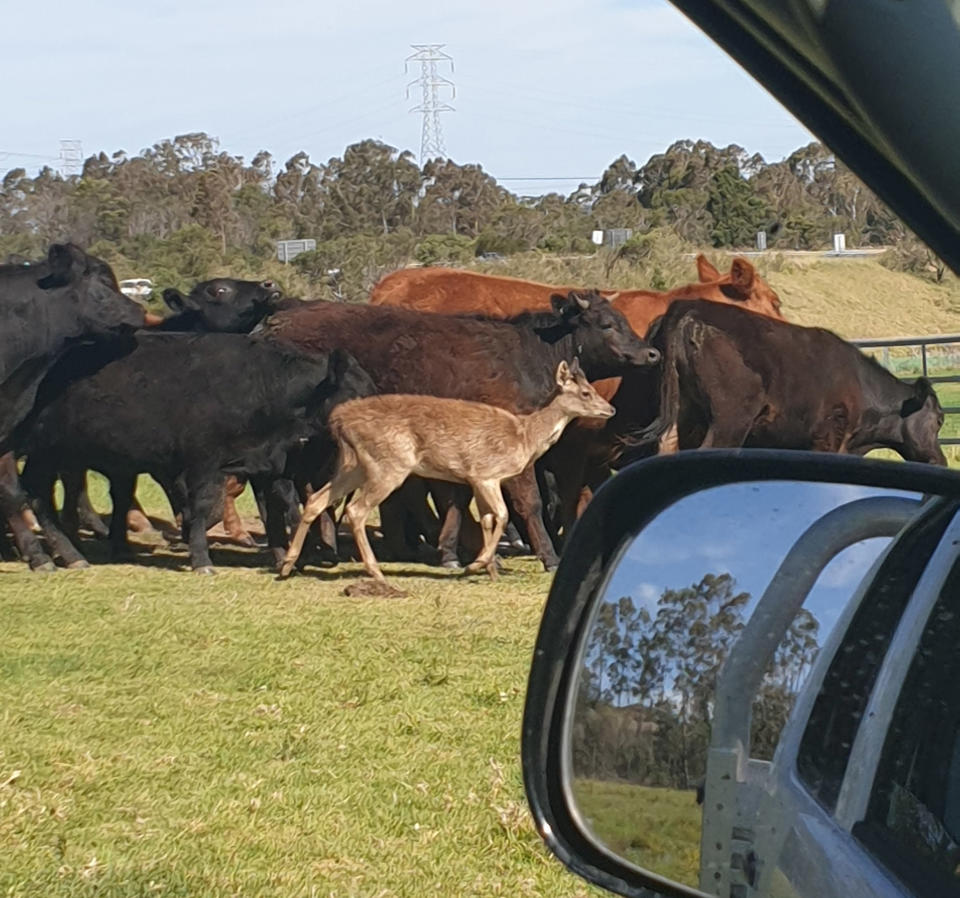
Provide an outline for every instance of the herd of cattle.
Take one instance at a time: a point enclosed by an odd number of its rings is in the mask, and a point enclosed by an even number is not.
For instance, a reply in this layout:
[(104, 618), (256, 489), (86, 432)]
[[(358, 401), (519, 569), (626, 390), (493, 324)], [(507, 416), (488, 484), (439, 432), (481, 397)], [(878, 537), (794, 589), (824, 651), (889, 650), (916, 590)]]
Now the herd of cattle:
[[(206, 531), (216, 521), (245, 538), (233, 501), (246, 481), (253, 487), (275, 565), (288, 574), (315, 517), (318, 541), (336, 553), (337, 528), (327, 507), (356, 490), (346, 513), (368, 571), (381, 577), (365, 534), (365, 518), (379, 502), (384, 558), (416, 559), (431, 545), (447, 567), (472, 558), (489, 570), (507, 514), (548, 571), (556, 566), (563, 538), (596, 487), (620, 466), (651, 454), (689, 448), (755, 446), (863, 454), (875, 448), (891, 448), (907, 460), (946, 464), (937, 439), (944, 415), (929, 380), (904, 383), (831, 332), (787, 323), (776, 294), (742, 257), (722, 276), (702, 255), (697, 260), (699, 281), (670, 291), (589, 291), (447, 269), (405, 269), (390, 274), (358, 305), (284, 298), (276, 285), (223, 278), (197, 284), (188, 296), (167, 289), (168, 318), (154, 317), (120, 293), (111, 267), (73, 245), (55, 245), (42, 261), (0, 265), (0, 510), (21, 556), (33, 569), (86, 564), (76, 545), (80, 527), (104, 531), (85, 494), (87, 469), (108, 477), (113, 509), (107, 533), (114, 559), (129, 559), (128, 527), (136, 521), (135, 478), (147, 472), (162, 486), (179, 518), (194, 570), (212, 571)], [(53, 505), (56, 480), (64, 484), (62, 510)], [(481, 513), (479, 524), (470, 513), (471, 490)]]

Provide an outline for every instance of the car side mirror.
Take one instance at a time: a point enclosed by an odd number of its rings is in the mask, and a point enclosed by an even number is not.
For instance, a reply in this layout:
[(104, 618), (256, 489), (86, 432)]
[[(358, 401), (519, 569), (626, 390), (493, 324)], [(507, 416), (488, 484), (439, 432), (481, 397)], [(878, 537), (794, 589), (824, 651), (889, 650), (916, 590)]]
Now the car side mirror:
[(857, 840), (873, 819), (907, 806), (900, 792), (878, 811), (873, 785), (897, 696), (933, 601), (941, 591), (933, 571), (952, 570), (960, 542), (960, 475), (931, 466), (810, 453), (720, 449), (656, 458), (625, 468), (598, 492), (572, 533), (546, 604), (530, 672), (522, 735), (523, 776), (533, 817), (548, 846), (574, 872), (623, 896), (715, 896), (834, 895), (804, 877), (835, 878), (844, 894), (911, 894), (878, 890), (872, 877), (889, 877), (882, 852), (869, 853), (871, 870), (850, 869), (851, 859), (821, 841)]

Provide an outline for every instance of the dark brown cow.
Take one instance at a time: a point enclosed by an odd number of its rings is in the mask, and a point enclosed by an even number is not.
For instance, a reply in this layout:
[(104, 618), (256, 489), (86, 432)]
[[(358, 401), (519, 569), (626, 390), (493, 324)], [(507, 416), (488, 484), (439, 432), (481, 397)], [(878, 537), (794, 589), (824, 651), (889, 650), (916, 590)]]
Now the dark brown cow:
[[(576, 288), (552, 286), (531, 281), (445, 268), (402, 269), (385, 276), (372, 290), (370, 304), (397, 306), (451, 314), (476, 313), (499, 317), (548, 307), (550, 294)], [(729, 272), (722, 275), (702, 253), (696, 259), (699, 281), (661, 292), (647, 290), (599, 291), (624, 315), (637, 335), (644, 336), (652, 323), (678, 299), (700, 298), (732, 305), (782, 320), (780, 298), (746, 258), (734, 257)], [(615, 456), (613, 439), (616, 423), (577, 421), (567, 428), (561, 440), (541, 462), (555, 474), (559, 491), (559, 515), (553, 526), (568, 528), (582, 511), (592, 495), (590, 484), (595, 485), (607, 477)], [(609, 378), (593, 384), (601, 396), (617, 405), (616, 397), (621, 386), (620, 378)], [(643, 374), (633, 373), (630, 381), (646, 384)], [(636, 402), (636, 397), (620, 395), (621, 405)]]
[(878, 448), (892, 449), (909, 461), (947, 464), (937, 439), (944, 415), (931, 384), (925, 377), (908, 384), (900, 381), (877, 362), (828, 330), (789, 324), (705, 301), (676, 302), (651, 331), (651, 342), (663, 352), (659, 412), (652, 424), (626, 442), (656, 441), (660, 453), (699, 447), (759, 447), (863, 454)]
[[(321, 302), (295, 304), (267, 319), (264, 327), (278, 339), (288, 340), (306, 349), (326, 351), (340, 346), (355, 356), (381, 393), (406, 393), (481, 401), (523, 415), (547, 403), (555, 390), (555, 370), (561, 360), (578, 356), (583, 371), (593, 380), (656, 364), (660, 356), (633, 333), (625, 319), (600, 297), (571, 293), (568, 297), (554, 296), (552, 311), (526, 314), (506, 321), (481, 318), (439, 315), (388, 307)], [(532, 468), (505, 485), (516, 512), (524, 520), (533, 548), (549, 570), (557, 564), (556, 555), (542, 522), (540, 497)], [(460, 506), (449, 502), (441, 538), (442, 558), (446, 564), (455, 564)]]

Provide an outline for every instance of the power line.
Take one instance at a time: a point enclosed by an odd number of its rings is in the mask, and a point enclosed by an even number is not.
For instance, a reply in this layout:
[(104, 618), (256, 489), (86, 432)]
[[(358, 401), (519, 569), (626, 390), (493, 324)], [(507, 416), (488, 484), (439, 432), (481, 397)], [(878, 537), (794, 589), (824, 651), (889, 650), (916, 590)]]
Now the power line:
[(453, 82), (439, 75), (438, 64), (442, 62), (448, 62), (453, 73), (453, 58), (441, 50), (446, 44), (428, 44), (426, 45), (410, 45), (416, 52), (405, 59), (405, 71), (409, 70), (409, 62), (420, 62), (421, 70), (420, 77), (407, 85), (406, 98), (410, 97), (410, 89), (414, 84), (419, 84), (421, 99), (420, 105), (410, 108), (410, 112), (420, 112), (422, 116), (420, 162), (421, 166), (430, 158), (446, 158), (440, 122), (440, 113), (455, 111), (454, 107), (440, 101), (440, 89), (449, 88), (451, 100), (456, 96), (455, 86)]

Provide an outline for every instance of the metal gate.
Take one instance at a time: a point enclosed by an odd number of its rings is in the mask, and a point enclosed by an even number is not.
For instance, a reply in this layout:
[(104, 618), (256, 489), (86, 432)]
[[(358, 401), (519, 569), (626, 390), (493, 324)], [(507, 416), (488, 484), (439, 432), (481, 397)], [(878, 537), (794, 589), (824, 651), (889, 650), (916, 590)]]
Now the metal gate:
[[(925, 376), (935, 385), (946, 417), (945, 430), (960, 431), (956, 417), (960, 414), (960, 406), (944, 400), (943, 384), (960, 384), (960, 335), (934, 335), (917, 337), (871, 339), (857, 339), (850, 342), (872, 355), (886, 368), (902, 380), (912, 380), (921, 375)], [(960, 437), (940, 437), (940, 445), (960, 445)], [(948, 392), (954, 403), (960, 402), (960, 388)]]

